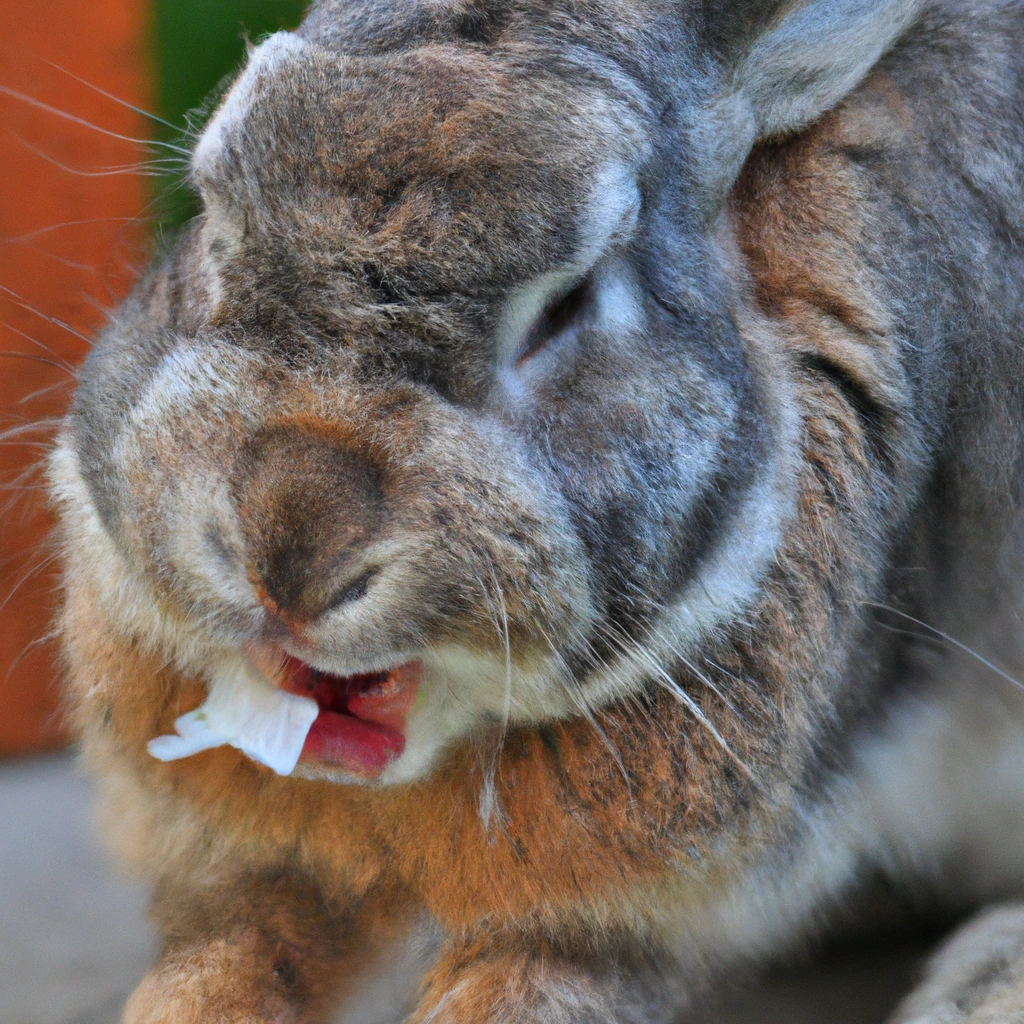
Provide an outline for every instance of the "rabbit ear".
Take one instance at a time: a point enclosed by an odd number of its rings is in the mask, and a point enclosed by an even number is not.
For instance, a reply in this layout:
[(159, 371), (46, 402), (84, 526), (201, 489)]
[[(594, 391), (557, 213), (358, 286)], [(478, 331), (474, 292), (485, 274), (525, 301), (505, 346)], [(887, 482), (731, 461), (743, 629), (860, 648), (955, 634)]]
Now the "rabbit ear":
[(780, 4), (778, 12), (727, 56), (722, 84), (702, 123), (697, 126), (699, 141), (706, 150), (708, 197), (713, 204), (730, 186), (756, 140), (802, 128), (836, 104), (860, 82), (924, 7), (924, 0), (797, 0)]
[(923, 6), (921, 0), (807, 0), (797, 5), (786, 5), (781, 16), (755, 39), (735, 70), (734, 84), (743, 92), (752, 109), (758, 137), (785, 132), (806, 125), (835, 104), (854, 88), (902, 33)]

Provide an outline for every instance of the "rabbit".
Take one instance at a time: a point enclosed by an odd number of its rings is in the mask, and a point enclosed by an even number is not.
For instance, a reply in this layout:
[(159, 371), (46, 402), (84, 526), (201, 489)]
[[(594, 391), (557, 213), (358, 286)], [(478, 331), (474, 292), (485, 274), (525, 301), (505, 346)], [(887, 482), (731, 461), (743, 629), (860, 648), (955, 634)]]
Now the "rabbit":
[[(69, 715), (103, 791), (105, 832), (128, 864), (151, 880), (162, 951), (124, 1010), (127, 1024), (332, 1021), (388, 951), (436, 935), (401, 1015), (410, 1024), (648, 1024), (681, 1020), (701, 994), (846, 919), (876, 881), (903, 899), (955, 916), (1013, 899), (1024, 879), (1024, 711), (1020, 691), (1024, 351), (1019, 343), (1024, 251), (1024, 6), (1012, 0), (635, 0), (315, 0), (300, 28), (261, 41), (197, 138), (190, 170), (203, 210), (155, 260), (89, 354), (48, 466), (64, 564), (61, 620)], [(989, 909), (904, 1009), (918, 1022), (961, 1020), (1013, 992), (1024, 928), (1014, 911)]]

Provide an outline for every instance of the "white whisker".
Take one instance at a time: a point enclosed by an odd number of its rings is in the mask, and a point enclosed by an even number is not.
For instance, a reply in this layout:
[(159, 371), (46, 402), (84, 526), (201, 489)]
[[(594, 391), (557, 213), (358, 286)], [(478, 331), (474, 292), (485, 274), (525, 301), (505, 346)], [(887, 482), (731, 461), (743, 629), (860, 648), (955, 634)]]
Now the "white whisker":
[(889, 605), (867, 601), (861, 601), (862, 605), (885, 611), (903, 618), (924, 629), (930, 634), (973, 658), (1001, 678), (1016, 687), (1024, 689), (1024, 684), (988, 659), (951, 635), (911, 615)]
[[(737, 765), (748, 778), (755, 782), (755, 777), (752, 771), (732, 749), (729, 744), (695, 701), (664, 668), (641, 644), (625, 643), (619, 640), (621, 652), (637, 654), (651, 668), (656, 677), (656, 682), (683, 704), (712, 737), (719, 746)], [(608, 637), (614, 642), (615, 637)]]
[(191, 155), (188, 149), (171, 143), (158, 140), (141, 140), (102, 128), (82, 118), (64, 111), (5, 86), (0, 86), (0, 94), (6, 95), (14, 99), (68, 121), (93, 130), (111, 138), (145, 147), (159, 147), (169, 149), (186, 157)]

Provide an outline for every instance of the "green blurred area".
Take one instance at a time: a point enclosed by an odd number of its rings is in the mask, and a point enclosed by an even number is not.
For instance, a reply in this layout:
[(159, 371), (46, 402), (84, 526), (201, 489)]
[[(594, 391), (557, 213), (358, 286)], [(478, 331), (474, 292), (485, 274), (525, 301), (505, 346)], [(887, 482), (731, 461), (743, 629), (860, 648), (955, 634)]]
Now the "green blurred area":
[[(193, 128), (202, 124), (221, 89), (243, 63), (246, 39), (256, 42), (269, 33), (284, 28), (294, 28), (300, 21), (309, 0), (154, 0), (154, 42), (158, 80), (157, 95), (158, 115), (182, 130), (163, 129), (163, 140), (180, 142), (190, 121)], [(156, 214), (159, 230), (174, 228), (195, 212), (195, 200), (179, 173), (157, 177)]]

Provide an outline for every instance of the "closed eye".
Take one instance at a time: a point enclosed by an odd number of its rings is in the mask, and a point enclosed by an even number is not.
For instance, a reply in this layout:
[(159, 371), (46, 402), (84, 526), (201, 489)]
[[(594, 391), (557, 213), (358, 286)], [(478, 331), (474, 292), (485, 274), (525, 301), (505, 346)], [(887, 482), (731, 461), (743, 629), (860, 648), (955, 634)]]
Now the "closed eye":
[(588, 312), (593, 302), (593, 283), (589, 276), (569, 291), (548, 304), (533, 323), (515, 360), (515, 365), (519, 366), (540, 352), (552, 342), (574, 331)]

